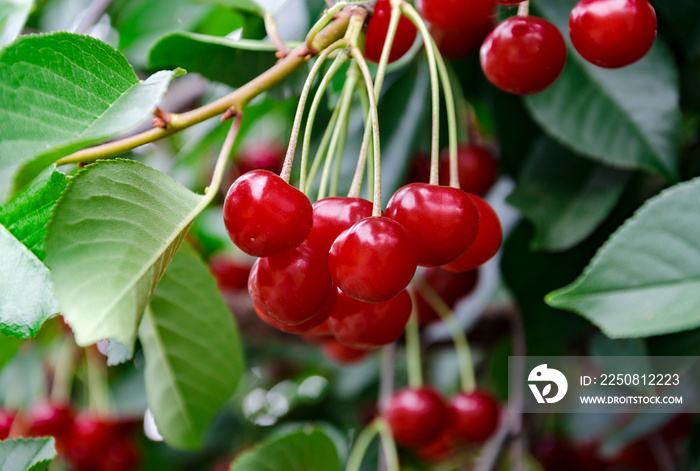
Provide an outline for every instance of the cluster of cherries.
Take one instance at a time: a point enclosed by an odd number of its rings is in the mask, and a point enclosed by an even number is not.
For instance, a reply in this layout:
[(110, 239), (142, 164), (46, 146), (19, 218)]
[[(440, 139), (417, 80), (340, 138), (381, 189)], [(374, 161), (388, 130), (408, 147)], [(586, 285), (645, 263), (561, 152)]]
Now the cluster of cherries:
[[(493, 28), (496, 4), (509, 5), (521, 4), (526, 0), (418, 0), (418, 8), (425, 19), (431, 26), (431, 33), (441, 53), (449, 58), (471, 54), (480, 48), (480, 58), (482, 69), (490, 82), (506, 92), (522, 95), (538, 93), (549, 87), (562, 73), (566, 60), (566, 44), (560, 31), (551, 23), (541, 18), (529, 15), (526, 10), (505, 20)], [(569, 36), (574, 47), (584, 59), (598, 66), (606, 68), (619, 68), (632, 64), (646, 55), (651, 48), (656, 37), (657, 23), (654, 9), (648, 0), (581, 0), (572, 10), (569, 20)], [(365, 52), (369, 60), (378, 61), (389, 28), (390, 0), (379, 0), (368, 25)], [(407, 18), (401, 18), (389, 60), (397, 60), (410, 49), (418, 32), (415, 27)]]
[(58, 453), (73, 471), (132, 471), (137, 469), (141, 460), (139, 449), (133, 439), (135, 428), (135, 422), (100, 415), (88, 412), (76, 413), (68, 403), (49, 401), (43, 401), (35, 404), (23, 414), (19, 415), (7, 410), (0, 410), (0, 440), (8, 438), (12, 429), (13, 436), (36, 437), (54, 437)]

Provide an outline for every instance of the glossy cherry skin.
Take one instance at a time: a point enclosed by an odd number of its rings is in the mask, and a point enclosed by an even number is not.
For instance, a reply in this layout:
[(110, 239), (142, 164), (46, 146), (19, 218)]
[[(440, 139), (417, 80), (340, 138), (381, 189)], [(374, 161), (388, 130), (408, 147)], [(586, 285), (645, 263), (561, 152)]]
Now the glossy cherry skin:
[[(478, 270), (473, 270), (462, 272), (454, 272), (446, 270), (442, 268), (430, 268), (423, 271), (422, 278), (443, 300), (451, 309), (455, 307), (457, 301), (471, 293), (475, 287), (478, 280)], [(423, 326), (429, 323), (440, 319), (439, 314), (429, 305), (418, 290), (415, 295), (419, 326)]]
[(467, 32), (477, 30), (483, 25), (486, 19), (491, 20), (495, 14), (495, 5), (494, 0), (417, 0), (417, 6), (422, 16), (431, 26), (446, 30)]
[(229, 237), (243, 252), (260, 257), (267, 257), (283, 253), (301, 244), (307, 237), (312, 227), (313, 215), (311, 203), (304, 194), (287, 183), (280, 177), (266, 170), (256, 170), (244, 174), (231, 185), (224, 203), (224, 220)]
[[(499, 168), (498, 162), (492, 150), (485, 146), (477, 144), (459, 145), (457, 156), (459, 181), (460, 187), (463, 191), (481, 196), (485, 195), (492, 187), (498, 178)], [(449, 185), (450, 179), (449, 149), (445, 148), (441, 153), (440, 172), (440, 180), (443, 185)]]
[(327, 255), (335, 239), (344, 231), (360, 220), (372, 216), (372, 203), (362, 198), (329, 197), (316, 201), (313, 205), (313, 225), (305, 243), (321, 254)]
[(340, 291), (338, 295), (338, 301), (329, 319), (329, 325), (336, 339), (347, 346), (357, 349), (369, 350), (393, 343), (403, 334), (412, 310), (411, 296), (404, 290), (389, 301), (382, 303), (368, 303), (357, 300)]
[(366, 350), (362, 350), (354, 349), (343, 344), (332, 338), (324, 340), (321, 345), (321, 349), (325, 356), (335, 362), (341, 364), (348, 365), (357, 363), (363, 360), (367, 357), (368, 353)]
[(618, 68), (632, 64), (646, 55), (653, 45), (657, 30), (657, 21), (654, 9), (648, 0), (582, 0), (572, 10), (569, 20), (569, 32), (574, 48), (588, 61), (603, 68)]
[(312, 335), (314, 330), (326, 321), (335, 307), (337, 300), (337, 291), (334, 287), (330, 292), (327, 299), (321, 309), (310, 318), (298, 325), (289, 325), (278, 322), (273, 319), (262, 309), (254, 305), (254, 309), (260, 319), (267, 324), (283, 332), (298, 335), (303, 335), (307, 334)]
[(332, 278), (338, 287), (350, 296), (365, 302), (379, 303), (388, 301), (405, 289), (415, 273), (416, 267), (416, 255), (414, 243), (405, 229), (397, 222), (387, 217), (369, 217), (358, 222), (338, 236), (331, 248), (328, 258), (328, 264)]
[(281, 255), (259, 259), (253, 266), (248, 283), (249, 292), (254, 303), (271, 319), (282, 324), (297, 325), (306, 322), (319, 312), (331, 294), (332, 282), (324, 258), (311, 248), (304, 244)]
[(423, 386), (419, 388), (406, 388), (395, 393), (390, 399), (383, 413), (387, 420), (396, 441), (402, 445), (413, 449), (430, 444), (449, 428), (451, 420), (450, 411), (441, 394), (429, 386)]
[(475, 239), (479, 226), (479, 214), (475, 205), (468, 194), (456, 188), (419, 183), (413, 183), (403, 187), (394, 194), (387, 205), (386, 216), (402, 224), (413, 240), (416, 248), (417, 263), (421, 266), (440, 266), (456, 259), (470, 247)]
[(518, 95), (527, 95), (541, 92), (553, 84), (563, 71), (566, 60), (566, 47), (563, 37), (557, 28), (546, 20), (532, 16), (516, 16), (507, 19), (498, 25), (488, 36), (481, 47), (480, 58), (482, 69), (490, 82), (501, 90)]
[(476, 390), (470, 393), (462, 392), (458, 394), (452, 399), (451, 406), (452, 415), (453, 419), (451, 425), (451, 435), (461, 441), (469, 443), (481, 443), (487, 440), (495, 431), (498, 425), (499, 419), (499, 407), (498, 403), (492, 395), (484, 391)]
[(73, 411), (69, 404), (46, 402), (40, 402), (35, 404), (29, 409), (27, 419), (30, 424), (29, 431), (29, 436), (48, 436), (61, 437), (70, 431), (73, 421)]
[(215, 255), (209, 261), (209, 267), (210, 271), (215, 278), (220, 289), (234, 291), (242, 291), (247, 289), (247, 283), (252, 264), (251, 262), (225, 255)]
[(4, 409), (0, 409), (0, 440), (4, 440), (9, 437), (10, 430), (14, 421), (14, 414), (9, 411)]
[(474, 269), (491, 259), (498, 251), (501, 245), (503, 237), (502, 228), (497, 215), (491, 206), (485, 201), (477, 196), (471, 196), (476, 205), (480, 216), (479, 230), (475, 240), (471, 246), (464, 254), (454, 261), (444, 266), (448, 270), (460, 272)]
[[(389, 27), (391, 14), (391, 7), (390, 0), (378, 0), (374, 8), (373, 13), (368, 22), (364, 50), (365, 59), (379, 64)], [(417, 30), (413, 23), (407, 18), (402, 15), (400, 19), (394, 40), (389, 55), (389, 63), (396, 61), (404, 55), (412, 47), (417, 35)]]

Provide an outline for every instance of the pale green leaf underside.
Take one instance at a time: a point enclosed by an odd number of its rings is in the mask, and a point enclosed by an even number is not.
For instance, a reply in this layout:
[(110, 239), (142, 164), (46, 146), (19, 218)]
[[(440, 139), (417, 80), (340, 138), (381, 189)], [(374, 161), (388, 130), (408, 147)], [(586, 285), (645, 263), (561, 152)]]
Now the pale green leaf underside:
[(533, 241), (534, 248), (548, 250), (565, 250), (574, 246), (591, 234), (612, 210), (622, 194), (629, 178), (629, 173), (595, 163), (577, 156), (561, 146), (548, 139), (543, 139), (536, 144), (531, 156), (523, 169), (517, 186), (507, 200), (521, 211), (535, 226), (537, 231)]
[(54, 438), (38, 438), (36, 439), (25, 439), (7, 440), (0, 442), (0, 471), (42, 471), (46, 469), (52, 460), (56, 457)]
[(132, 350), (140, 320), (158, 281), (178, 249), (193, 219), (210, 199), (194, 194), (163, 173), (135, 161), (114, 160), (98, 162), (87, 167), (74, 177), (57, 206), (46, 239), (47, 265), (50, 269), (61, 311), (73, 330), (78, 344), (84, 346), (112, 337)]
[(670, 51), (659, 40), (646, 57), (631, 66), (612, 70), (600, 68), (584, 61), (571, 45), (567, 32), (568, 17), (577, 0), (537, 0), (538, 10), (563, 31), (569, 47), (566, 67), (561, 77), (548, 89), (541, 93), (527, 97), (525, 103), (536, 121), (552, 136), (583, 155), (622, 168), (640, 168), (659, 173), (671, 181), (677, 178), (677, 162), (680, 138), (679, 77)]
[(0, 0), (0, 46), (5, 46), (14, 40), (21, 32), (29, 14), (34, 4), (34, 0)]
[(700, 198), (700, 178), (676, 186), (649, 200), (603, 246), (578, 280), (566, 287), (549, 294), (546, 301), (552, 306), (577, 312), (595, 323), (610, 337), (642, 337), (681, 331), (700, 326), (700, 232), (700, 213), (696, 210)]
[(58, 307), (54, 299), (49, 271), (39, 259), (7, 230), (4, 226), (0, 225), (0, 252), (2, 259), (0, 266), (0, 332), (13, 337), (26, 338), (36, 335), (44, 321), (51, 315), (58, 312)]
[(146, 360), (146, 389), (150, 408), (160, 431), (169, 445), (180, 449), (195, 449), (201, 446), (202, 438), (213, 416), (233, 393), (243, 370), (243, 356), (234, 320), (205, 264), (193, 250), (185, 244), (174, 258), (157, 287), (139, 330), (139, 334)]
[[(15, 190), (25, 185), (56, 159), (87, 146), (128, 131), (149, 117), (162, 97), (176, 72), (163, 70), (141, 83), (124, 57), (108, 45), (92, 37), (67, 33), (23, 36), (0, 53), (0, 142), (0, 196), (13, 184)], [(21, 169), (13, 181), (13, 175)]]
[(241, 453), (231, 466), (231, 471), (340, 471), (341, 469), (337, 452), (331, 439), (318, 428), (312, 428), (308, 430), (303, 429), (290, 434), (274, 438), (263, 443), (251, 450)]

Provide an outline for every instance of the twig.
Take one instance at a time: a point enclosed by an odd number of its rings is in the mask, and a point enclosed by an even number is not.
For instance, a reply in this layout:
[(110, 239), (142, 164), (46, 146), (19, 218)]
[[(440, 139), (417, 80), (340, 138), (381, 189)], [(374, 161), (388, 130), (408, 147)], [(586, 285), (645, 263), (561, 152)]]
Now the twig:
[(264, 22), (267, 34), (277, 50), (276, 56), (281, 59), (289, 56), (290, 50), (279, 35), (276, 23), (272, 14), (267, 12), (264, 17)]

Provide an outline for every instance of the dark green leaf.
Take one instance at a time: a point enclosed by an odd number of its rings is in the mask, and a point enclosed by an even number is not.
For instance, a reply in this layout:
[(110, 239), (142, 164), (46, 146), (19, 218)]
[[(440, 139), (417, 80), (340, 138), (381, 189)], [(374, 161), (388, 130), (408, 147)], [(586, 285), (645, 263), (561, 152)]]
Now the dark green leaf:
[(337, 452), (331, 439), (319, 429), (309, 428), (283, 436), (274, 438), (264, 442), (253, 449), (242, 453), (232, 464), (231, 471), (340, 471), (341, 469)]
[(0, 197), (17, 169), (23, 168), (14, 183), (16, 187), (24, 186), (56, 159), (86, 146), (125, 132), (139, 124), (150, 115), (166, 90), (175, 72), (160, 72), (141, 83), (124, 57), (105, 43), (91, 37), (67, 33), (24, 36), (0, 53), (0, 85), (4, 91), (0, 105)]
[(44, 240), (46, 232), (46, 227), (51, 217), (54, 208), (60, 196), (68, 184), (69, 178), (61, 172), (55, 170), (45, 179), (39, 180), (25, 190), (15, 198), (6, 206), (0, 208), (0, 224), (4, 225), (15, 237), (34, 253), (39, 260), (43, 260), (45, 256), (44, 247)]
[(0, 471), (41, 471), (45, 470), (57, 454), (55, 448), (55, 443), (53, 438), (38, 438), (36, 439), (25, 439), (7, 440), (0, 442)]
[(21, 341), (17, 339), (4, 336), (0, 334), (0, 368), (1, 370), (16, 353), (21, 345)]
[(700, 302), (700, 240), (697, 236), (700, 229), (700, 214), (697, 210), (697, 203), (700, 199), (700, 178), (676, 186), (647, 201), (602, 247), (581, 276), (573, 283), (548, 295), (547, 302), (552, 306), (577, 312), (596, 324), (610, 337), (642, 337), (682, 331), (700, 326), (700, 311), (696, 308)]
[(564, 250), (574, 246), (589, 236), (610, 212), (618, 201), (624, 190), (629, 177), (629, 173), (594, 163), (589, 160), (580, 158), (565, 148), (548, 139), (541, 139), (535, 146), (529, 159), (522, 170), (517, 187), (508, 198), (508, 202), (518, 208), (538, 229), (532, 243), (534, 248), (548, 250)]
[(195, 449), (201, 446), (202, 438), (213, 416), (233, 393), (243, 371), (243, 357), (236, 327), (232, 315), (222, 298), (215, 281), (207, 267), (193, 250), (186, 245), (176, 255), (156, 289), (139, 331), (146, 361), (146, 388), (150, 408), (160, 431), (168, 445), (184, 449)]
[(671, 53), (659, 40), (645, 58), (628, 67), (612, 70), (600, 68), (584, 61), (571, 46), (567, 32), (568, 16), (577, 0), (537, 0), (539, 11), (562, 30), (569, 44), (567, 64), (562, 75), (553, 86), (541, 93), (526, 98), (526, 103), (533, 116), (551, 136), (576, 150), (579, 154), (622, 168), (640, 168), (659, 173), (669, 180), (677, 179), (678, 169), (680, 109), (679, 104), (679, 77)]
[(0, 2), (0, 46), (4, 46), (10, 43), (21, 33), (28, 16), (34, 5), (34, 0), (14, 0), (10, 1), (4, 1)]

